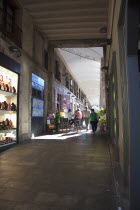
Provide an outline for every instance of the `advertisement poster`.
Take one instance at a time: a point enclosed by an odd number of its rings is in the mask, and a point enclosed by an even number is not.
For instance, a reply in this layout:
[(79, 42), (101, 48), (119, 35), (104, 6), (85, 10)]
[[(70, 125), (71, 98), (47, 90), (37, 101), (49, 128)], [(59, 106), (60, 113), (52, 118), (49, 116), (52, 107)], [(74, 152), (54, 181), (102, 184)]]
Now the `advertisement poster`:
[(34, 98), (33, 97), (32, 110), (32, 116), (35, 117), (43, 117), (43, 113), (45, 112), (43, 112), (44, 106), (44, 101)]
[(66, 101), (68, 111), (70, 108), (70, 99), (68, 99)]

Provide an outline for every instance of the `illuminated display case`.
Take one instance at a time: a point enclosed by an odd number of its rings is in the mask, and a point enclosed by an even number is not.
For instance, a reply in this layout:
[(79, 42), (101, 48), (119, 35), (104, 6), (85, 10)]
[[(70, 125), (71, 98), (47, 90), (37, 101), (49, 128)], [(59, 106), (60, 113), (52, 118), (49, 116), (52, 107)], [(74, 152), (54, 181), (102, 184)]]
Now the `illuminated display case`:
[(8, 145), (15, 144), (17, 141), (17, 105), (18, 85), (18, 74), (11, 71), (1, 66), (0, 67), (0, 148), (4, 147)]

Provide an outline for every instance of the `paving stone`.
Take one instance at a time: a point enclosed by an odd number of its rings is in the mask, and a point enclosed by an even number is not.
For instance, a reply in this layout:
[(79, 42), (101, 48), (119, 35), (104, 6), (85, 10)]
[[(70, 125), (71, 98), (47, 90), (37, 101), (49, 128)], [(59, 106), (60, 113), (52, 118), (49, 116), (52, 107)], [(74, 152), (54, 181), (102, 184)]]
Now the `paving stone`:
[(94, 210), (114, 210), (115, 205), (111, 171), (111, 167), (108, 146), (103, 135), (98, 132), (95, 136), (91, 133), (82, 133), (78, 136), (70, 138), (68, 133), (64, 135), (69, 137), (64, 140), (48, 140), (42, 139), (32, 140), (29, 142), (10, 149), (0, 154), (0, 169), (1, 173), (0, 180), (0, 210), (14, 209), (15, 210)]
[(0, 210), (14, 210), (15, 208), (15, 202), (11, 201), (7, 201), (0, 199)]

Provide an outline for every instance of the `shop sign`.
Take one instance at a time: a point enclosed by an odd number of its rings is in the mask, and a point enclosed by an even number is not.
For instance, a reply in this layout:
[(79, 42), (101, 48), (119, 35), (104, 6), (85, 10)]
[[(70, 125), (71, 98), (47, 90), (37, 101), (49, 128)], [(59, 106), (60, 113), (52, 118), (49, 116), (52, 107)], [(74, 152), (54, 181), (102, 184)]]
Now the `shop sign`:
[(43, 87), (44, 87), (44, 80), (33, 73), (32, 74), (32, 82), (33, 82)]
[(68, 111), (70, 108), (70, 99), (68, 99), (66, 101)]
[(42, 92), (44, 91), (44, 80), (33, 73), (32, 74), (32, 86), (33, 88)]
[(67, 105), (66, 100), (66, 95), (64, 95), (63, 98), (63, 109), (66, 110), (67, 108), (66, 103)]
[(44, 87), (34, 82), (32, 82), (32, 86), (33, 88), (42, 92), (43, 92), (44, 88)]

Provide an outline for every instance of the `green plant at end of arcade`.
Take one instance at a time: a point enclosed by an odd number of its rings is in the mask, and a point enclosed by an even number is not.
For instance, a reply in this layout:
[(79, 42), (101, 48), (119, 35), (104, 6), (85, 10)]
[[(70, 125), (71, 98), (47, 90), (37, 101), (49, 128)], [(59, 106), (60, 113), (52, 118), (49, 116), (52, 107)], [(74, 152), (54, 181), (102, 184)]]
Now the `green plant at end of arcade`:
[(105, 115), (106, 113), (106, 109), (104, 108), (100, 108), (102, 109), (99, 109), (97, 113), (99, 117), (100, 116), (101, 117)]

